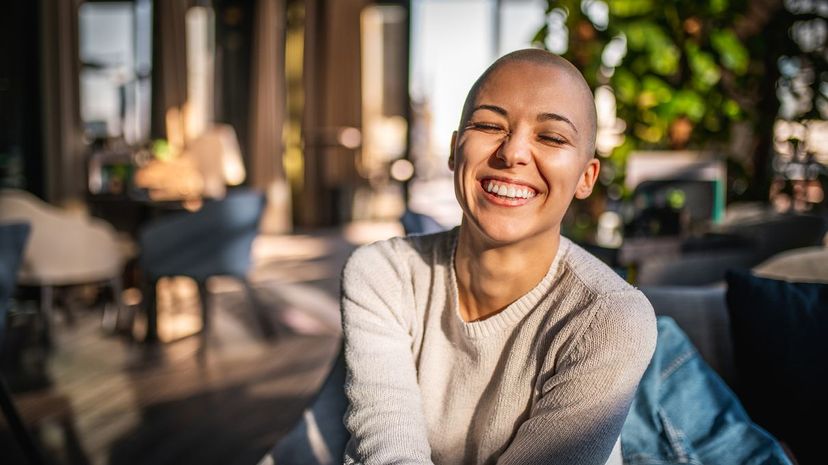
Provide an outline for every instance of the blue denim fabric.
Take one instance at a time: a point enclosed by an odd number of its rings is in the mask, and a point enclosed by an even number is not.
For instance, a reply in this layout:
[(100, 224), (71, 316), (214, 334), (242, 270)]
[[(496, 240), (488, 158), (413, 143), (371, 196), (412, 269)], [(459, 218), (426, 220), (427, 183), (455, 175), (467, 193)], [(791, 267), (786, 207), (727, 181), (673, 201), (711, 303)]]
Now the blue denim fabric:
[(752, 422), (735, 395), (711, 368), (707, 366), (692, 344), (674, 321), (668, 317), (658, 317), (658, 336), (657, 347), (650, 365), (643, 376), (629, 414), (621, 433), (622, 448), (625, 465), (707, 464), (715, 465), (791, 465), (778, 442), (768, 433)]
[(295, 427), (274, 446), (272, 450), (260, 461), (259, 465), (332, 465), (342, 464), (345, 447), (350, 436), (342, 421), (348, 404), (344, 391), (346, 376), (344, 355), (341, 350), (319, 393), (310, 406), (303, 412), (303, 416)]

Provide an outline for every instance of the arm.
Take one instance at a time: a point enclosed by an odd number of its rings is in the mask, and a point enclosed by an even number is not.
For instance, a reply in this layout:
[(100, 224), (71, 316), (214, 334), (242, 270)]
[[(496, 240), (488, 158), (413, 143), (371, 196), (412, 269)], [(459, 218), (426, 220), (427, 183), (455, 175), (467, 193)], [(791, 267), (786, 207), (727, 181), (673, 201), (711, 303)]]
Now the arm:
[(403, 294), (407, 272), (402, 268), (390, 242), (383, 242), (361, 248), (354, 253), (343, 271), (342, 304), (345, 358), (347, 370), (346, 386), (345, 390), (349, 405), (345, 415), (345, 424), (351, 436), (345, 450), (344, 463), (349, 464), (430, 464), (431, 453), (412, 351), (411, 322), (415, 308), (404, 308), (414, 304), (405, 301)]
[(637, 291), (626, 291), (622, 293), (604, 296), (597, 305), (580, 338), (563, 354), (553, 374), (543, 381), (541, 398), (531, 409), (530, 416), (520, 426), (515, 437), (500, 458), (497, 464), (563, 464), (604, 465), (620, 433), (640, 380), (654, 352), (656, 339), (656, 320), (649, 302)]

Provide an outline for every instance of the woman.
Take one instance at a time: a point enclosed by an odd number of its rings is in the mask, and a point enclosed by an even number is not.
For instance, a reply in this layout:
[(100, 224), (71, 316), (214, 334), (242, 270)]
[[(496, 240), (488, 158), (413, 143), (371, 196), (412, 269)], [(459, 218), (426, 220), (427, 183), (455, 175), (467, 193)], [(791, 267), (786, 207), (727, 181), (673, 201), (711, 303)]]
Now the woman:
[(511, 53), (496, 61), (477, 81), (466, 99), (459, 129), (453, 134), (449, 166), (454, 173), (455, 193), (464, 213), (461, 226), (445, 233), (392, 239), (362, 247), (353, 254), (343, 272), (342, 301), (347, 409), (343, 419), (347, 431), (343, 462), (373, 464), (605, 464), (613, 453), (620, 464), (616, 443), (638, 383), (652, 355), (656, 341), (655, 318), (648, 301), (601, 262), (559, 234), (562, 218), (573, 197), (584, 198), (590, 194), (600, 169), (594, 154), (596, 119), (592, 95), (581, 74), (568, 61), (547, 52), (532, 49)]

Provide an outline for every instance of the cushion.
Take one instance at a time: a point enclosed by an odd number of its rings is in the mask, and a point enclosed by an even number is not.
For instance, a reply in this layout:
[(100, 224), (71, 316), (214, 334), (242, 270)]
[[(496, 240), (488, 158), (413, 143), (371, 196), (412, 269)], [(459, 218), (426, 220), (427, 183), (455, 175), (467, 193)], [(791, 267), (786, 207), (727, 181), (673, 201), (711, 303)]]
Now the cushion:
[(817, 246), (790, 250), (776, 255), (754, 268), (752, 272), (761, 277), (799, 282), (815, 282), (828, 283), (828, 246)]
[(754, 276), (745, 271), (730, 271), (726, 276), (728, 288), (726, 297), (730, 316), (734, 348), (734, 362), (737, 379), (736, 390), (752, 418), (789, 446), (801, 465), (817, 464), (824, 458), (822, 442), (824, 434), (821, 428), (828, 414), (828, 284), (816, 283), (792, 283)]

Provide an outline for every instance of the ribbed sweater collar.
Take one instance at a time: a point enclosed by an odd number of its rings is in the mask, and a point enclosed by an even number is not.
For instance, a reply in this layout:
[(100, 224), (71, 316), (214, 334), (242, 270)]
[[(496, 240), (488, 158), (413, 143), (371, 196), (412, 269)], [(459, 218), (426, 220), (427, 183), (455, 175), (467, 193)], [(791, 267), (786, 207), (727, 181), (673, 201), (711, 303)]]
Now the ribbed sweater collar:
[(454, 260), (460, 228), (456, 228), (452, 231), (449, 252), (449, 260), (448, 287), (450, 291), (449, 310), (452, 314), (455, 322), (466, 336), (470, 338), (480, 338), (489, 337), (514, 328), (552, 289), (559, 266), (569, 249), (571, 242), (561, 235), (557, 253), (545, 275), (534, 288), (512, 303), (500, 312), (482, 321), (468, 322), (464, 321), (459, 313), (459, 295)]

